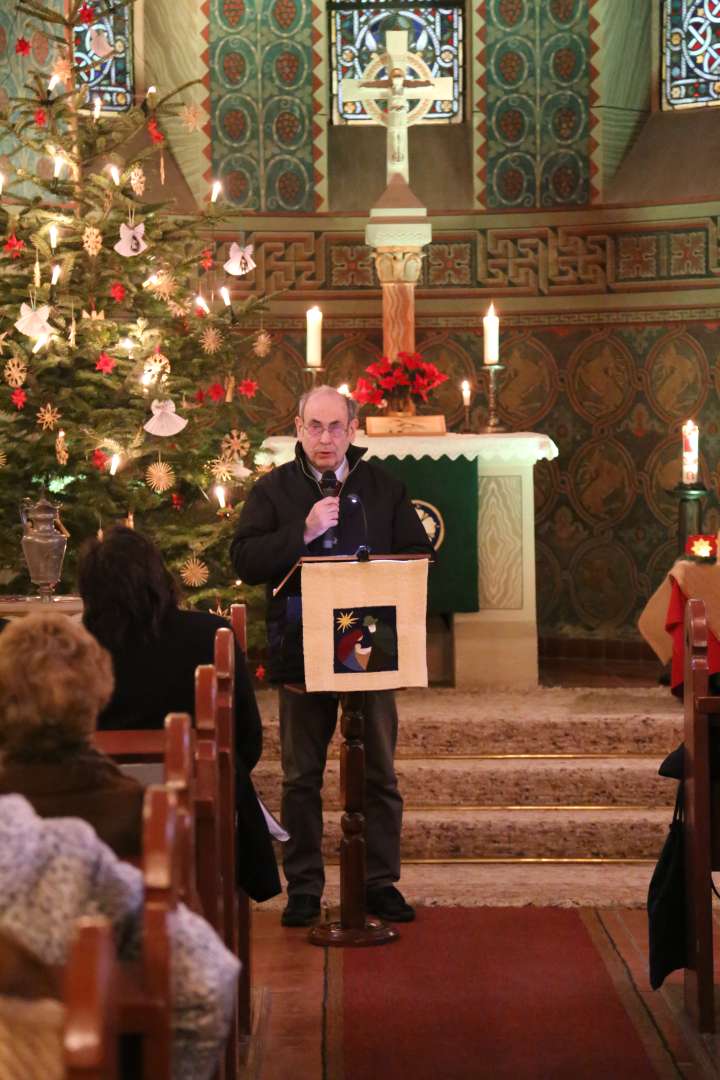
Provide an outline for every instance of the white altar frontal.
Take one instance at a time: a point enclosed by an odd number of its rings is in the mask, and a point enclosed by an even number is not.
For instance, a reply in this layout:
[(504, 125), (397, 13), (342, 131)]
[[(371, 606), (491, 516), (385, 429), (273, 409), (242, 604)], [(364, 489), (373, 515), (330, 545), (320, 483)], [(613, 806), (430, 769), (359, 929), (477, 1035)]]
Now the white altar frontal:
[[(538, 654), (536, 604), (533, 467), (538, 460), (552, 460), (558, 456), (557, 446), (547, 435), (531, 432), (484, 435), (391, 436), (369, 437), (360, 430), (354, 444), (368, 448), (367, 458), (464, 458), (477, 461), (478, 483), (478, 513), (477, 530), (479, 611), (452, 614), (452, 670), (455, 688), (468, 689), (495, 686), (531, 687), (538, 683)], [(288, 436), (267, 437), (258, 456), (258, 463), (282, 464), (293, 459), (296, 438)], [(432, 630), (429, 643), (430, 654), (434, 647)], [(428, 662), (432, 673), (432, 656)]]

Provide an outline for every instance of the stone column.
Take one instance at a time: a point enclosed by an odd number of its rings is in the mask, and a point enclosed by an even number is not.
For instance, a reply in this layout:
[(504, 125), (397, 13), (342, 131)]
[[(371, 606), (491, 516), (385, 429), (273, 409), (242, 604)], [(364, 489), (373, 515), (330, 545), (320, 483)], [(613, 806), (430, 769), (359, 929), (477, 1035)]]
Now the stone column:
[(415, 352), (415, 285), (420, 276), (423, 254), (419, 246), (377, 246), (374, 254), (377, 273), (382, 287), (383, 307), (383, 355), (393, 358), (401, 351)]
[(382, 287), (383, 305), (383, 354), (392, 360), (401, 351), (413, 352), (415, 348), (415, 286), (420, 276), (424, 255), (422, 249), (431, 240), (432, 228), (427, 218), (427, 212), (399, 173), (394, 173), (385, 191), (370, 213), (370, 220), (366, 228), (366, 243), (372, 247), (378, 276)]

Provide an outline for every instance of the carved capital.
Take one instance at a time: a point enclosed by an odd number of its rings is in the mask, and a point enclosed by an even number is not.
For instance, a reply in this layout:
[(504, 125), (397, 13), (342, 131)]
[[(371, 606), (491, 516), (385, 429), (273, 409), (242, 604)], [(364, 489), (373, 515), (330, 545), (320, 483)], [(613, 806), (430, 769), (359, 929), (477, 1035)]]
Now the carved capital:
[(421, 248), (407, 246), (402, 248), (397, 247), (377, 248), (374, 253), (377, 273), (381, 284), (399, 283), (414, 284), (419, 280), (424, 255)]

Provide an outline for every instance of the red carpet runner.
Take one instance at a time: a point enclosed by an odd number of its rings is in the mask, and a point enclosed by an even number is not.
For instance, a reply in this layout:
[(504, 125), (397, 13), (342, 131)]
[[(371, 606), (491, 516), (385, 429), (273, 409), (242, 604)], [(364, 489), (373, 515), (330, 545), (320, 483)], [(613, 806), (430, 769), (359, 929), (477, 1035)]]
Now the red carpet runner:
[(328, 950), (328, 977), (324, 1051), (326, 1080), (596, 1080), (641, 1080), (684, 1075), (638, 990), (633, 976), (618, 952), (601, 917), (593, 911), (531, 908), (423, 909), (416, 923), (401, 928), (401, 941), (381, 948)]

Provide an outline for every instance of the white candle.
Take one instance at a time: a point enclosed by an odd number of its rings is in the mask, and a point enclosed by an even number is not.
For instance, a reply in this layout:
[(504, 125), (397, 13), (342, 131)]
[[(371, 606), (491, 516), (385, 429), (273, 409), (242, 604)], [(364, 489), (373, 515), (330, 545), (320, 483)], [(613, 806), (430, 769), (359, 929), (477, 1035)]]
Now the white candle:
[(52, 272), (51, 281), (52, 286), (56, 286), (60, 278), (61, 272), (61, 268), (59, 264), (54, 264), (52, 268)]
[(222, 286), (219, 291), (225, 305), (226, 306), (231, 306), (231, 299), (229, 291), (226, 286)]
[(306, 361), (307, 367), (320, 367), (322, 363), (322, 348), (321, 344), (322, 334), (322, 311), (316, 306), (307, 310), (306, 315), (307, 326), (306, 347)]
[(110, 475), (116, 475), (120, 462), (120, 454), (114, 453), (111, 458), (110, 465), (109, 469)]
[(48, 91), (51, 93), (55, 88), (61, 80), (59, 74), (53, 74), (49, 81), (48, 87)]
[(94, 100), (93, 111), (93, 117), (94, 121), (98, 120), (100, 116), (102, 107), (102, 100), (100, 96), (96, 96)]
[(215, 203), (219, 197), (222, 191), (222, 184), (219, 180), (215, 180), (212, 185), (211, 198), (211, 202)]
[(470, 384), (468, 380), (463, 380), (461, 384), (461, 388), (463, 403), (464, 407), (469, 407), (471, 400), (471, 391)]
[(4, 174), (0, 172), (0, 196), (2, 195), (4, 186), (4, 182), (5, 178)]
[(499, 319), (495, 312), (494, 305), (491, 303), (487, 313), (483, 319), (484, 335), (484, 362), (486, 365), (499, 363)]
[(206, 314), (210, 314), (210, 309), (205, 299), (202, 294), (198, 294), (195, 298), (195, 305)]
[(217, 484), (214, 490), (216, 498), (217, 498), (219, 506), (223, 510), (226, 506), (226, 500), (225, 489), (223, 485)]
[(116, 186), (120, 186), (120, 173), (118, 167), (113, 164), (109, 166), (109, 172), (112, 179)]
[(688, 420), (682, 427), (682, 484), (697, 484), (698, 476), (699, 449), (699, 428), (692, 420)]
[(55, 179), (59, 178), (61, 174), (63, 165), (63, 158), (59, 155), (54, 156), (54, 166), (53, 175)]
[(50, 245), (53, 252), (57, 246), (58, 234), (58, 228), (54, 223), (50, 225), (49, 232), (49, 237)]

